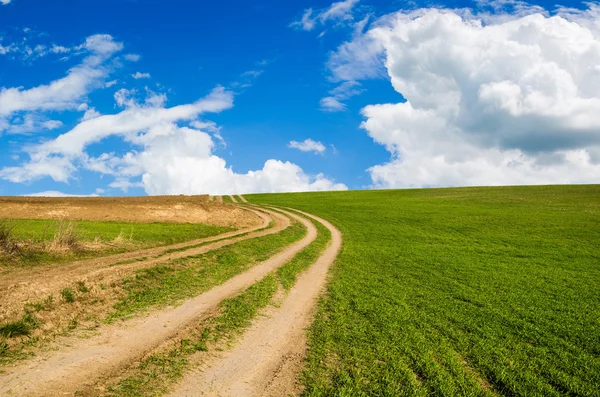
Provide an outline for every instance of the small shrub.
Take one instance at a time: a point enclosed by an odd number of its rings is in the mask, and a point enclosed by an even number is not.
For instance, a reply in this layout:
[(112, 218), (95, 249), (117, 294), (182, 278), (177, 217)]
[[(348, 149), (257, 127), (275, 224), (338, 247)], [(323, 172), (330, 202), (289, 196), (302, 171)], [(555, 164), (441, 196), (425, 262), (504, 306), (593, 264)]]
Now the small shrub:
[(67, 303), (71, 303), (75, 302), (75, 295), (72, 289), (68, 288), (64, 288), (60, 293), (62, 297)]

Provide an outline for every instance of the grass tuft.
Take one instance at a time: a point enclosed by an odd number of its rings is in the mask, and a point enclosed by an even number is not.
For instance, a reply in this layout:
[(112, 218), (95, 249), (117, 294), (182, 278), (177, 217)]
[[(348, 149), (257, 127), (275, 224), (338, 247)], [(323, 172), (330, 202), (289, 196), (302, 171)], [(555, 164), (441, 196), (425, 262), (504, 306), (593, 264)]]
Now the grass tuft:
[(71, 303), (75, 302), (75, 295), (72, 289), (70, 288), (65, 288), (61, 290), (60, 293), (62, 297), (67, 303)]
[(5, 254), (11, 255), (19, 252), (19, 246), (15, 238), (14, 234), (15, 227), (15, 223), (9, 220), (5, 219), (0, 219), (0, 251)]
[(57, 227), (52, 241), (50, 245), (50, 250), (56, 250), (60, 251), (65, 249), (76, 250), (80, 247), (80, 242), (81, 238), (78, 232), (76, 223), (69, 221), (61, 220), (57, 222)]

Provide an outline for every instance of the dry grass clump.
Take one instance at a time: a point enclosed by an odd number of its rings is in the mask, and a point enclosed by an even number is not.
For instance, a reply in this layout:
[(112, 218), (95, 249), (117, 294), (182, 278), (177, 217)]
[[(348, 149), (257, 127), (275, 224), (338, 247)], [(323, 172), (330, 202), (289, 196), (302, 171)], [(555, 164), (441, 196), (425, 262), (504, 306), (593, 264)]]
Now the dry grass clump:
[(17, 242), (14, 237), (14, 232), (15, 224), (5, 219), (0, 219), (0, 253), (11, 255), (15, 253), (19, 252), (19, 246)]
[(80, 241), (81, 239), (77, 231), (76, 223), (69, 221), (64, 221), (62, 220), (57, 222), (57, 229), (54, 235), (53, 239), (49, 245), (48, 249), (52, 251), (77, 250), (81, 247)]

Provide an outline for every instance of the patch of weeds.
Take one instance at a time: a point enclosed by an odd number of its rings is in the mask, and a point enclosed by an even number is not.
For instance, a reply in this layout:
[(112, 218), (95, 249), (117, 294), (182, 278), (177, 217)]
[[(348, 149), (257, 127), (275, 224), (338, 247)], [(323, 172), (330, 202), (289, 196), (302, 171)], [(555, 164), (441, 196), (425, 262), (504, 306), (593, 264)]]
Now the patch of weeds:
[(29, 324), (23, 319), (17, 321), (5, 323), (4, 325), (0, 326), (0, 336), (7, 338), (22, 336), (26, 336), (30, 334), (31, 328)]
[(89, 292), (89, 288), (87, 287), (83, 281), (78, 281), (76, 284), (77, 290), (81, 293), (87, 293)]
[(70, 321), (67, 327), (67, 328), (69, 331), (74, 329), (77, 328), (78, 324), (79, 324), (78, 317), (76, 316), (74, 316)]
[(49, 296), (44, 299), (44, 300), (37, 302), (27, 302), (25, 305), (25, 309), (26, 311), (31, 310), (35, 311), (33, 312), (47, 311), (51, 310), (53, 306), (53, 297), (54, 296), (50, 295)]
[(60, 293), (62, 297), (67, 303), (71, 303), (75, 302), (75, 295), (72, 289), (69, 288), (65, 288), (61, 290)]
[(39, 326), (38, 322), (29, 311), (25, 311), (25, 312), (21, 319), (17, 321), (8, 322), (0, 326), (0, 336), (6, 338), (10, 338), (22, 336), (26, 336), (30, 335), (31, 331)]

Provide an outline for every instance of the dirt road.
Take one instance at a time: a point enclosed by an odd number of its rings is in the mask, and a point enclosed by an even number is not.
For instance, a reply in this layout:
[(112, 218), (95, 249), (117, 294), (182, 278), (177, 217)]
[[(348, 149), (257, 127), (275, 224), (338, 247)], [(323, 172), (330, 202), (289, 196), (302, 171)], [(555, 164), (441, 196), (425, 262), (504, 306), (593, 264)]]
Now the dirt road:
[[(114, 281), (135, 273), (136, 270), (153, 266), (157, 264), (180, 258), (202, 254), (214, 250), (233, 244), (240, 241), (278, 233), (290, 225), (289, 219), (275, 212), (267, 212), (248, 209), (260, 217), (261, 223), (254, 227), (211, 237), (163, 247), (75, 262), (58, 266), (51, 266), (22, 269), (3, 276), (0, 282), (0, 320), (5, 321), (18, 318), (21, 314), (24, 303), (30, 301), (39, 301), (51, 294), (56, 294), (62, 289), (80, 281), (88, 285), (97, 284), (101, 282), (107, 285)], [(215, 242), (194, 248), (198, 244), (206, 243), (211, 241)], [(271, 221), (275, 221), (273, 228), (267, 228)], [(170, 249), (177, 249), (178, 251), (167, 253)]]
[(240, 195), (242, 194), (238, 195), (240, 199), (243, 203), (248, 203), (247, 199), (242, 195)]
[(316, 238), (317, 232), (312, 223), (289, 212), (288, 216), (296, 219), (306, 226), (308, 231), (305, 237), (274, 256), (207, 292), (187, 301), (180, 306), (158, 312), (147, 317), (135, 319), (101, 328), (96, 335), (86, 339), (65, 338), (60, 340), (56, 350), (43, 353), (34, 359), (11, 368), (4, 374), (0, 375), (0, 395), (32, 396), (67, 395), (93, 390), (95, 385), (133, 364), (149, 352), (154, 350), (174, 337), (181, 331), (201, 319), (216, 308), (222, 300), (236, 295), (291, 259), (296, 254), (310, 244)]
[(332, 243), (313, 265), (301, 275), (281, 306), (270, 309), (266, 316), (259, 319), (244, 335), (239, 343), (233, 349), (203, 366), (200, 371), (191, 371), (168, 396), (282, 396), (297, 395), (300, 391), (297, 381), (302, 365), (306, 349), (305, 329), (310, 325), (318, 297), (326, 282), (327, 272), (340, 250), (342, 240), (340, 232), (328, 222), (309, 214), (304, 214), (325, 225), (332, 233)]
[(233, 203), (238, 203), (238, 202), (234, 196), (235, 195), (233, 195), (228, 196), (230, 197)]

